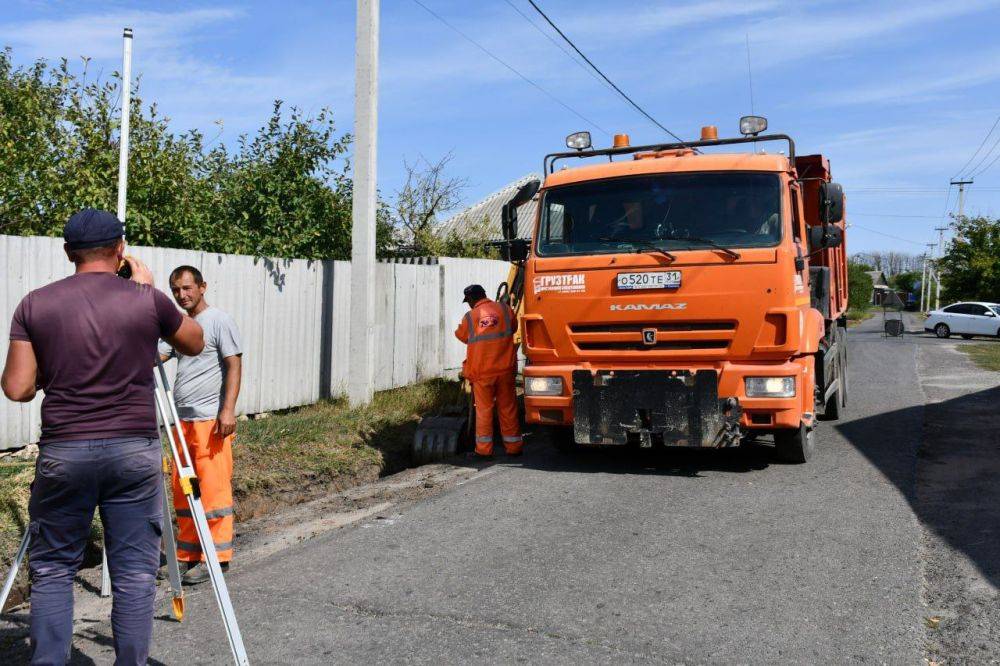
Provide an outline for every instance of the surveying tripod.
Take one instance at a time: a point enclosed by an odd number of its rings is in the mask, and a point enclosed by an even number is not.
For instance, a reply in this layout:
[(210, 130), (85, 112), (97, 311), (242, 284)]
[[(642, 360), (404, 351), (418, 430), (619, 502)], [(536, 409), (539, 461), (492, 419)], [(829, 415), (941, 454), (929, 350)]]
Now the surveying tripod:
[[(216, 600), (222, 616), (234, 661), (239, 666), (245, 666), (249, 664), (242, 637), (221, 568), (201, 499), (198, 479), (193, 468), (186, 440), (183, 433), (169, 381), (162, 362), (157, 358), (157, 372), (160, 382), (154, 386), (154, 396), (158, 419), (163, 428), (170, 446), (171, 456), (163, 460), (164, 474), (169, 470), (170, 457), (178, 472), (179, 484), (187, 500), (206, 562)], [(163, 501), (164, 505), (164, 547), (167, 557), (168, 576), (171, 589), (173, 615), (181, 622), (184, 614), (184, 599), (166, 489), (164, 481)], [(27, 552), (29, 544), (29, 531), (26, 530), (0, 596), (0, 610), (4, 606), (15, 581), (18, 570)], [(107, 576), (107, 561), (105, 556), (103, 577)]]

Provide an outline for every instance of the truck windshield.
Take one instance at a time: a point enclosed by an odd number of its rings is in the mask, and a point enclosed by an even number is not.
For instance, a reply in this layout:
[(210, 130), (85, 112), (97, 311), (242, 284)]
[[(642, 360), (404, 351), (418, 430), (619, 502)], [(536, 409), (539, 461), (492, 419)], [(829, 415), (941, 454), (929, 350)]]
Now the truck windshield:
[(728, 173), (695, 173), (650, 175), (580, 183), (553, 188), (545, 193), (537, 244), (538, 255), (550, 256), (650, 250), (651, 245), (666, 250), (680, 250), (718, 246), (729, 248), (769, 247), (777, 244), (781, 239), (780, 182), (777, 174), (744, 172)]

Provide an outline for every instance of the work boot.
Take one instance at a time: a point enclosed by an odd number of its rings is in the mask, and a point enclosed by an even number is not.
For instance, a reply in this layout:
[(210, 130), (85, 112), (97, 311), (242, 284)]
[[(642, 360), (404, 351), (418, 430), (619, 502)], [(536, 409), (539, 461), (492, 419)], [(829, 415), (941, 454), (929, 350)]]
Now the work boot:
[(523, 452), (523, 448), (518, 448), (514, 449), (507, 449), (505, 454), (509, 457), (517, 457), (521, 456)]
[[(203, 583), (210, 579), (209, 570), (206, 563), (202, 562), (192, 564), (183, 575), (182, 580), (182, 585), (195, 585)], [(223, 573), (227, 573), (229, 569), (229, 562), (221, 562), (220, 567)]]

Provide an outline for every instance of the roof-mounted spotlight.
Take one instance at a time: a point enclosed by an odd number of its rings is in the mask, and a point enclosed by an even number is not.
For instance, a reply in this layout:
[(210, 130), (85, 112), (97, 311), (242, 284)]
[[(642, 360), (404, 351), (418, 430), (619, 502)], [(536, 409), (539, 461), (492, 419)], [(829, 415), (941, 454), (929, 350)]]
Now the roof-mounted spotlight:
[(590, 148), (592, 145), (591, 135), (589, 131), (582, 131), (571, 134), (566, 137), (566, 143), (567, 147), (581, 151)]
[(740, 119), (739, 127), (741, 134), (745, 136), (755, 136), (767, 129), (767, 118), (760, 116), (745, 116)]

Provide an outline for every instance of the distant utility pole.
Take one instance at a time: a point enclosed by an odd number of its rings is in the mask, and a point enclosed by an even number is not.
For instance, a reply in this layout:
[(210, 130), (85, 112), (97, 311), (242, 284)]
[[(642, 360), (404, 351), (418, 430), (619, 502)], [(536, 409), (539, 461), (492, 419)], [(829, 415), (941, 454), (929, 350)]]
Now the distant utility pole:
[(930, 295), (930, 288), (929, 283), (932, 276), (933, 266), (928, 263), (929, 258), (933, 257), (935, 244), (933, 243), (927, 243), (929, 250), (924, 256), (924, 277), (921, 284), (921, 311), (925, 312), (927, 307), (929, 307)]
[(372, 400), (374, 389), (374, 315), (376, 211), (378, 65), (379, 15), (379, 0), (357, 0), (356, 40), (355, 59), (355, 128), (352, 224), (351, 289), (348, 397), (352, 405), (366, 404)]
[(964, 186), (973, 184), (973, 178), (968, 180), (951, 180), (950, 185), (956, 185), (959, 187), (958, 204), (958, 216), (961, 217), (964, 215)]

